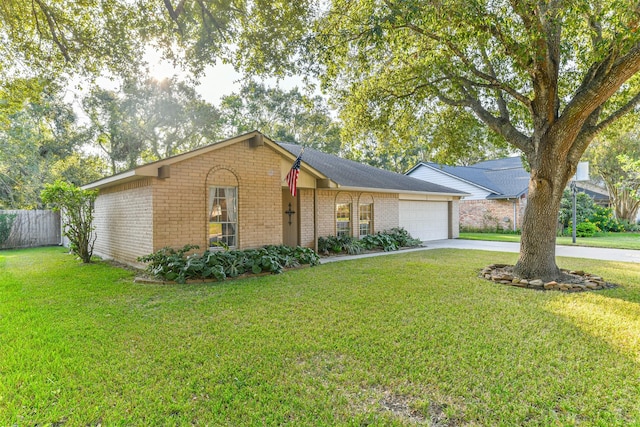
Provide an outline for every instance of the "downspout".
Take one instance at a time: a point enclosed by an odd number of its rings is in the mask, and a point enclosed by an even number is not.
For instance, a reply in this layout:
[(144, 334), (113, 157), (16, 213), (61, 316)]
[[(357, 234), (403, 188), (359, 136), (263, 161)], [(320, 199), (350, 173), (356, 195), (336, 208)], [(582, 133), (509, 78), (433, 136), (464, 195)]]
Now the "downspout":
[(513, 204), (513, 231), (515, 232), (517, 229), (517, 207), (516, 203), (518, 199), (514, 199)]

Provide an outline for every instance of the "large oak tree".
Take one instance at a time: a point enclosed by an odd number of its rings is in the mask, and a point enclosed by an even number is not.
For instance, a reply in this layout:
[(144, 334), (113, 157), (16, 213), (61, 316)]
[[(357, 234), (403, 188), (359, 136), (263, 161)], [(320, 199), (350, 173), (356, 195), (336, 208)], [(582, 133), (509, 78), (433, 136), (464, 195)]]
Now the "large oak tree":
[(383, 115), (387, 126), (407, 122), (407, 115), (418, 123), (433, 110), (447, 105), (473, 112), (483, 122), (524, 154), (531, 168), (528, 202), (523, 221), (520, 256), (514, 270), (521, 276), (554, 279), (561, 275), (555, 260), (556, 227), (562, 194), (582, 155), (596, 135), (635, 107), (640, 99), (640, 87), (637, 74), (640, 69), (640, 36), (638, 30), (640, 7), (636, 1), (587, 1), (583, 0), (511, 1), (450, 0), (428, 2), (412, 0), (334, 0), (315, 28), (314, 49), (308, 49), (315, 57), (316, 70), (342, 102), (343, 114), (347, 126), (366, 128)]

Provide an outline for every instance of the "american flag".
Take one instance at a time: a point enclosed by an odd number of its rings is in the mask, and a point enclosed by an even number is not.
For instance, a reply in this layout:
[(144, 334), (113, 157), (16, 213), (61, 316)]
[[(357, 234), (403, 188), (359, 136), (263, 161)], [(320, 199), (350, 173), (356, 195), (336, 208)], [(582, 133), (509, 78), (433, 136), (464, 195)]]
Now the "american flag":
[(304, 150), (302, 150), (296, 159), (286, 177), (286, 180), (292, 196), (295, 197), (297, 193), (297, 181), (300, 169), (301, 163), (301, 157)]

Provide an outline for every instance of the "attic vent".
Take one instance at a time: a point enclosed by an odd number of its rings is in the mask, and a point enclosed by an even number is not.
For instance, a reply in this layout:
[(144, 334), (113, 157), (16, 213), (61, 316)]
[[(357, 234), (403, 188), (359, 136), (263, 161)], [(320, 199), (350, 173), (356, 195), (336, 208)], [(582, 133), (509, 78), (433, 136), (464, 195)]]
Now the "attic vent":
[(262, 134), (256, 134), (256, 135), (249, 139), (249, 147), (254, 148), (265, 145), (264, 144), (264, 139)]
[(169, 178), (170, 176), (170, 167), (169, 165), (165, 165), (158, 168), (158, 178), (163, 179)]

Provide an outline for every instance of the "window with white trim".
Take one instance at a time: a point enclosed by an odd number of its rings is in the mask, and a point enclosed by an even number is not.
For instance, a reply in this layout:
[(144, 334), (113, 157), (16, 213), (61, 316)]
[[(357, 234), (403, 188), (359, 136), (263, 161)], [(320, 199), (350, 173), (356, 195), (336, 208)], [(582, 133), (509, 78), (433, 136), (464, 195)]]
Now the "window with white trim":
[(369, 203), (365, 204), (359, 204), (359, 236), (362, 237), (373, 233), (373, 203)]
[(209, 247), (216, 247), (220, 245), (232, 248), (237, 247), (238, 242), (237, 229), (237, 187), (210, 187), (209, 192)]
[(336, 203), (336, 234), (338, 237), (345, 236), (351, 236), (351, 203)]

